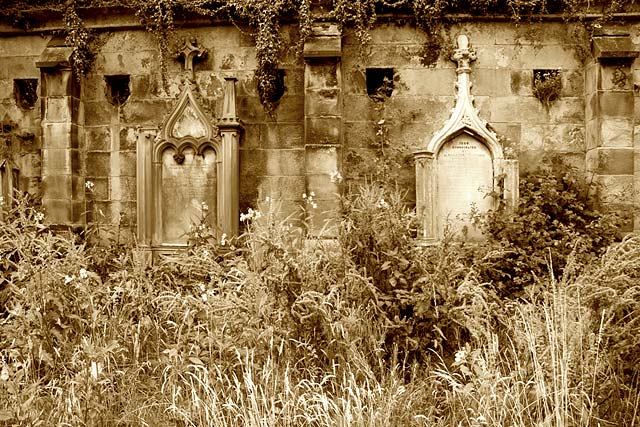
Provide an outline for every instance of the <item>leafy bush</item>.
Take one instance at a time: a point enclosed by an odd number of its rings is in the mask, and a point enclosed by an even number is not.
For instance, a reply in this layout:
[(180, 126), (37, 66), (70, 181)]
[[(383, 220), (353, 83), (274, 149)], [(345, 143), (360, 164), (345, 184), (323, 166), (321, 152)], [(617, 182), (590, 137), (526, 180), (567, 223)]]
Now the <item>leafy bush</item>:
[(602, 254), (612, 242), (616, 240), (621, 220), (615, 213), (603, 214), (597, 210), (597, 199), (592, 187), (574, 171), (559, 161), (548, 165), (521, 177), (519, 204), (513, 211), (503, 206), (489, 213), (483, 221), (489, 241), (489, 248), (495, 250), (491, 256), (485, 258), (478, 266), (483, 281), (492, 282), (500, 296), (510, 298), (523, 296), (526, 289), (551, 273), (557, 278), (561, 278), (569, 256), (574, 250), (582, 265)]

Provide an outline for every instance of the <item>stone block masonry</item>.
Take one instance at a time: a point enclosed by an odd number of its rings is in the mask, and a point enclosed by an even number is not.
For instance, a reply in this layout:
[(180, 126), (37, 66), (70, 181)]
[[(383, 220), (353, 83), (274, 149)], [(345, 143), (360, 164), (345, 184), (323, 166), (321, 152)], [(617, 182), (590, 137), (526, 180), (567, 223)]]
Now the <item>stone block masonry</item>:
[(626, 228), (630, 231), (640, 226), (637, 221), (633, 221), (634, 206), (640, 201), (635, 175), (634, 146), (634, 95), (631, 81), (632, 73), (631, 68), (634, 61), (640, 54), (638, 47), (634, 46), (629, 35), (621, 32), (602, 32), (593, 38), (592, 49), (593, 59), (587, 66), (585, 78), (586, 130), (586, 157), (587, 173), (592, 176), (599, 186), (598, 190), (604, 205), (619, 212), (630, 220)]
[[(335, 221), (341, 213), (339, 194), (348, 186), (373, 173), (380, 121), (394, 157), (394, 176), (406, 191), (409, 204), (416, 200), (416, 192), (433, 191), (416, 182), (412, 153), (425, 146), (449, 118), (456, 101), (456, 64), (444, 54), (433, 64), (424, 64), (424, 34), (410, 23), (377, 23), (371, 31), (371, 41), (364, 47), (349, 29), (341, 31), (330, 21), (316, 25), (300, 56), (295, 56), (296, 28), (292, 23), (283, 27), (283, 54), (279, 65), (285, 87), (273, 114), (266, 113), (259, 100), (253, 75), (257, 65), (255, 41), (246, 30), (224, 22), (177, 27), (177, 39), (194, 39), (208, 54), (194, 59), (191, 71), (175, 58), (167, 59), (167, 72), (163, 80), (155, 39), (141, 27), (117, 27), (106, 14), (87, 20), (100, 37), (93, 70), (82, 78), (74, 75), (70, 63), (70, 46), (40, 28), (0, 33), (0, 120), (15, 127), (9, 132), (15, 144), (10, 158), (21, 189), (35, 193), (41, 188), (47, 219), (51, 224), (79, 227), (100, 218), (114, 224), (123, 213), (135, 224), (137, 215), (138, 143), (146, 134), (155, 135), (175, 106), (185, 79), (193, 78), (195, 97), (213, 123), (222, 116), (226, 78), (235, 78), (237, 115), (242, 125), (238, 143), (239, 173), (237, 194), (240, 213), (260, 205), (266, 198), (282, 200), (283, 217), (293, 212), (310, 212), (302, 194), (313, 195), (317, 208), (310, 216), (312, 233), (320, 233), (325, 219)], [(615, 32), (605, 31), (595, 37), (591, 52), (573, 35), (575, 25), (546, 20), (514, 26), (507, 22), (467, 20), (451, 25), (445, 39), (445, 52), (451, 53), (458, 35), (466, 33), (477, 56), (469, 76), (477, 115), (497, 132), (498, 141), (519, 159), (521, 173), (537, 168), (546, 156), (561, 157), (599, 184), (607, 205), (631, 214), (640, 211), (640, 135), (640, 66), (636, 58), (640, 22), (632, 17)], [(533, 94), (534, 75), (541, 70), (557, 71), (561, 79), (560, 96), (546, 108)], [(14, 93), (15, 79), (37, 79), (38, 102), (31, 110), (21, 107)], [(393, 86), (383, 102), (367, 93), (373, 69), (391, 74)], [(122, 102), (114, 104), (109, 81), (127, 81)], [(89, 192), (84, 182), (92, 181), (94, 186)], [(640, 228), (640, 217), (635, 218), (635, 229)], [(583, 63), (579, 52), (588, 54)], [(24, 141), (18, 135), (32, 135)]]

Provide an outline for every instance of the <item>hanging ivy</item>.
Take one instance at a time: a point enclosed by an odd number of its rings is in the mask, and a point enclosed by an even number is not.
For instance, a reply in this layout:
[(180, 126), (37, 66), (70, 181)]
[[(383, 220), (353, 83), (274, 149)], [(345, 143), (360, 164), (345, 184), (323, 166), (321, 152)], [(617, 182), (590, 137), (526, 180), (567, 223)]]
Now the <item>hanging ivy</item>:
[[(80, 13), (83, 8), (100, 7), (122, 7), (131, 9), (157, 41), (163, 78), (166, 74), (166, 60), (173, 55), (172, 40), (177, 15), (184, 19), (190, 13), (247, 25), (255, 39), (257, 60), (255, 75), (260, 100), (267, 111), (272, 112), (277, 108), (280, 88), (278, 66), (283, 53), (281, 27), (284, 20), (296, 19), (299, 29), (298, 51), (301, 52), (304, 41), (310, 34), (314, 19), (311, 12), (311, 0), (50, 0), (0, 0), (0, 6), (5, 22), (26, 28), (37, 24), (37, 17), (47, 20), (53, 11), (62, 14), (68, 42), (73, 48), (73, 62), (80, 76), (88, 71), (92, 62), (91, 34), (83, 24)], [(566, 20), (582, 20), (587, 11), (600, 13), (600, 17), (589, 24), (596, 28), (635, 4), (637, 0), (603, 0), (599, 2), (591, 0), (329, 0), (330, 12), (322, 18), (336, 21), (342, 29), (352, 30), (363, 46), (369, 43), (371, 29), (380, 15), (395, 12), (412, 16), (416, 25), (425, 35), (425, 44), (422, 52), (423, 64), (431, 65), (441, 56), (444, 30), (456, 14), (491, 15), (508, 16), (515, 22), (549, 13), (563, 14)], [(600, 11), (594, 11), (597, 4), (601, 5)]]
[(91, 48), (93, 40), (92, 36), (80, 18), (77, 11), (75, 2), (68, 3), (63, 16), (63, 20), (66, 32), (66, 43), (73, 47), (71, 58), (72, 64), (76, 72), (78, 77), (86, 75), (92, 67), (94, 55)]

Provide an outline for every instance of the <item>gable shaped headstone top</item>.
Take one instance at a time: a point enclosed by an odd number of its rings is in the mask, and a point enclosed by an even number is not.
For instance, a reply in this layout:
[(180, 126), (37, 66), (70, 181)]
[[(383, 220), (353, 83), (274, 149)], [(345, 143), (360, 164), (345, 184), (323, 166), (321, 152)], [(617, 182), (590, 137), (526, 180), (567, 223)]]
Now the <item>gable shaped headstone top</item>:
[(460, 35), (451, 59), (457, 63), (455, 88), (457, 92), (455, 106), (450, 117), (442, 128), (432, 136), (425, 148), (414, 153), (416, 169), (416, 207), (421, 226), (420, 239), (428, 241), (434, 241), (443, 237), (448, 229), (459, 238), (476, 239), (481, 238), (482, 234), (474, 225), (474, 215), (494, 208), (500, 198), (509, 205), (516, 204), (518, 189), (518, 161), (505, 159), (502, 147), (495, 133), (488, 128), (488, 124), (479, 117), (470, 89), (471, 64), (476, 58), (476, 54), (465, 35)]

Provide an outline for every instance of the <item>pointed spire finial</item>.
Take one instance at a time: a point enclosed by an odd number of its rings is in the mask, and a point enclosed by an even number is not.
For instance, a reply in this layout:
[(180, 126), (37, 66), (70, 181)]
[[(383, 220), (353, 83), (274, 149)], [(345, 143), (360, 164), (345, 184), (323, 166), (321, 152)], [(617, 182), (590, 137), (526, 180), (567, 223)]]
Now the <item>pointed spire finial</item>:
[(451, 59), (458, 64), (456, 72), (459, 74), (464, 73), (471, 73), (470, 63), (476, 59), (476, 53), (473, 48), (469, 47), (469, 43), (468, 39), (466, 35), (459, 35), (457, 38), (457, 44), (458, 48), (454, 50)]

